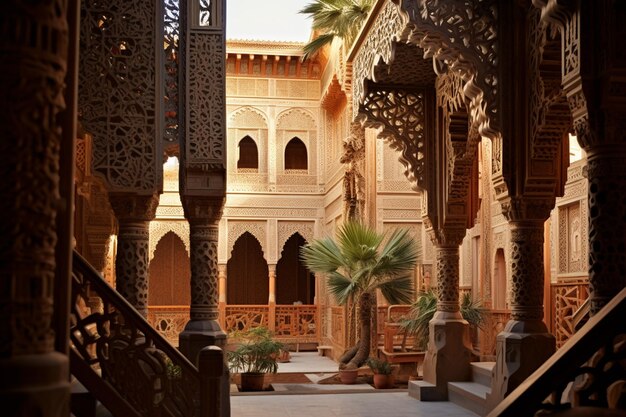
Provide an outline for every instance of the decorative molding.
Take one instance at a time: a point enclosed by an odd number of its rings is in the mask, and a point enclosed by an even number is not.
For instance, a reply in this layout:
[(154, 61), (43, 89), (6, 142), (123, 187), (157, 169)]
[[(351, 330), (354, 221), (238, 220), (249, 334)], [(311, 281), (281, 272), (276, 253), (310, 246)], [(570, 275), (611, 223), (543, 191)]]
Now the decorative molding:
[(149, 262), (154, 258), (156, 248), (159, 242), (168, 232), (172, 232), (178, 236), (182, 241), (188, 254), (190, 253), (190, 242), (189, 237), (190, 233), (189, 224), (187, 221), (161, 221), (158, 220), (150, 222), (149, 231)]
[(290, 237), (296, 233), (298, 233), (308, 242), (312, 242), (314, 239), (314, 222), (292, 222), (282, 221), (278, 220), (278, 228), (277, 247), (279, 252), (281, 252), (285, 244)]
[(235, 242), (246, 232), (248, 232), (256, 238), (260, 245), (263, 253), (268, 253), (267, 230), (267, 221), (256, 221), (230, 220), (227, 221), (227, 253), (229, 259), (234, 247)]

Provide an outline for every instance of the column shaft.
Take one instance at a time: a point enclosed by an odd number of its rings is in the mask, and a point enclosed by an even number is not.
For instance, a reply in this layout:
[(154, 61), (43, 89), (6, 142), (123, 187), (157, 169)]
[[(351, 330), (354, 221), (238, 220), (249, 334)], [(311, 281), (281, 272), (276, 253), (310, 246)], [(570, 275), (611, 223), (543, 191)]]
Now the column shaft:
[(147, 317), (148, 309), (148, 290), (149, 242), (149, 222), (126, 219), (122, 218), (119, 222), (118, 244), (115, 264), (116, 280), (116, 289), (142, 316)]
[(589, 213), (589, 274), (591, 310), (592, 314), (596, 313), (622, 289), (626, 286), (626, 222), (623, 217), (626, 210), (626, 203), (623, 192), (626, 188), (626, 153), (622, 144), (588, 149), (588, 171), (589, 189), (588, 193)]
[[(3, 35), (0, 39), (0, 92), (0, 168), (2, 175), (0, 190), (0, 234), (2, 241), (0, 248), (0, 373), (0, 401), (3, 417), (35, 415), (45, 417), (69, 416), (69, 383), (69, 363), (66, 355), (54, 351), (55, 312), (54, 293), (57, 284), (56, 259), (57, 232), (55, 225), (60, 203), (60, 160), (62, 124), (60, 114), (65, 107), (64, 95), (69, 39), (67, 22), (69, 2), (34, 2), (11, 0), (4, 3), (0, 19)], [(62, 305), (56, 325), (66, 327), (67, 307)], [(65, 247), (65, 259), (70, 245), (60, 245)]]
[(190, 222), (190, 237), (191, 287), (191, 295), (190, 320), (218, 320), (218, 260), (217, 256), (218, 234), (218, 228), (217, 224), (208, 224), (195, 220)]

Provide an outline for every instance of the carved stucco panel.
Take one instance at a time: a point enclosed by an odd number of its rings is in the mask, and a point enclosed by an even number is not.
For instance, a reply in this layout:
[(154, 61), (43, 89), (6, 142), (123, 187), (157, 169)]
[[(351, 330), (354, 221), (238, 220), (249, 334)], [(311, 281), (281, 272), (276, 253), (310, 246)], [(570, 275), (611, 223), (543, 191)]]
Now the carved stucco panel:
[(286, 242), (290, 237), (296, 233), (298, 233), (308, 242), (312, 242), (314, 239), (314, 222), (296, 222), (278, 221), (278, 228), (277, 247), (280, 254)]
[(149, 262), (154, 258), (156, 247), (161, 239), (169, 232), (175, 233), (182, 241), (188, 254), (190, 253), (190, 241), (189, 237), (190, 233), (189, 225), (187, 221), (151, 221), (149, 228)]
[(268, 244), (267, 239), (267, 221), (237, 221), (229, 220), (227, 223), (227, 243), (228, 251), (227, 251), (229, 259), (237, 239), (247, 231), (257, 239), (261, 246), (263, 253), (267, 253)]

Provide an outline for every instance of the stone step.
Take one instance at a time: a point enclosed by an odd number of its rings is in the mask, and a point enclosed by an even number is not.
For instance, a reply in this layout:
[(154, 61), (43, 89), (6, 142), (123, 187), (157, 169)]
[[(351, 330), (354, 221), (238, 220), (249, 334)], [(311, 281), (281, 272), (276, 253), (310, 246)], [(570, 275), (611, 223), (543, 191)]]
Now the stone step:
[(486, 400), (487, 396), (491, 389), (485, 385), (475, 382), (448, 382), (448, 400), (481, 416), (487, 415), (487, 409)]
[(442, 401), (446, 399), (441, 397), (441, 393), (437, 392), (435, 385), (422, 380), (418, 380), (414, 381), (409, 381), (408, 386), (408, 394), (412, 397), (422, 401)]
[(495, 366), (495, 362), (471, 362), (472, 377), (472, 381), (486, 386), (491, 388), (492, 371)]

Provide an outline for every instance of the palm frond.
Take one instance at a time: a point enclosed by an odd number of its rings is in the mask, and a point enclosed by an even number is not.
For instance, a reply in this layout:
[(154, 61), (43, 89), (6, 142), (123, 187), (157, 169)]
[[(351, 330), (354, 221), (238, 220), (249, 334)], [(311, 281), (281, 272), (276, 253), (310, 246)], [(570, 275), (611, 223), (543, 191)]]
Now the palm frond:
[(326, 33), (319, 36), (304, 46), (303, 49), (304, 54), (303, 55), (302, 60), (306, 60), (311, 58), (317, 54), (324, 46), (332, 43), (336, 35), (333, 33)]
[(335, 298), (338, 304), (343, 305), (347, 303), (350, 299), (354, 297), (357, 291), (357, 285), (355, 281), (348, 278), (337, 272), (334, 272), (329, 275), (328, 280), (328, 287), (329, 291)]
[(312, 271), (326, 273), (334, 271), (345, 265), (341, 250), (333, 240), (329, 238), (317, 239), (311, 243), (307, 244), (302, 247), (300, 255), (306, 266)]
[[(309, 15), (313, 19), (312, 27), (322, 33), (320, 37), (326, 35), (332, 35), (332, 38), (338, 37), (343, 40), (347, 44), (351, 44), (367, 16), (373, 5), (374, 0), (314, 0), (301, 9), (300, 13)], [(324, 46), (333, 41), (326, 38), (322, 41), (316, 42), (319, 37), (304, 46), (305, 59), (312, 56)]]
[(463, 318), (470, 324), (482, 329), (485, 324), (486, 320), (486, 310), (483, 306), (482, 301), (473, 299), (472, 294), (467, 292), (463, 294), (461, 300), (460, 311)]
[(400, 276), (378, 284), (377, 286), (381, 291), (382, 294), (389, 303), (394, 304), (407, 304), (411, 302), (414, 294), (412, 278), (409, 274), (404, 276)]

